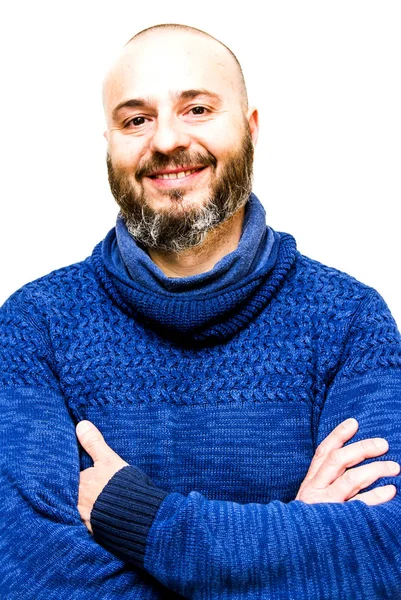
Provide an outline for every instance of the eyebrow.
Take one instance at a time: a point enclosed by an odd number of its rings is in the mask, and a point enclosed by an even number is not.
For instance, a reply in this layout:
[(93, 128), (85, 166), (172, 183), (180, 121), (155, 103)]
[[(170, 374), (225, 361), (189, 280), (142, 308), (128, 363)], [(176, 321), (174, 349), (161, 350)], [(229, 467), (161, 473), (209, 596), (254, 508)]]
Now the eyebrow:
[(148, 104), (145, 99), (131, 99), (120, 103), (113, 109), (112, 114), (113, 119), (115, 119), (116, 118), (118, 113), (124, 108), (142, 108)]
[(176, 94), (177, 99), (190, 100), (200, 96), (208, 96), (215, 100), (221, 101), (221, 96), (215, 93), (205, 89), (190, 89)]
[[(191, 100), (196, 98), (200, 96), (207, 96), (211, 98), (216, 101), (221, 101), (221, 96), (215, 93), (205, 89), (192, 89), (179, 92), (171, 94), (177, 100)], [(113, 119), (115, 119), (120, 111), (125, 108), (142, 108), (152, 103), (151, 98), (136, 98), (125, 101), (120, 103), (113, 109), (112, 114)]]

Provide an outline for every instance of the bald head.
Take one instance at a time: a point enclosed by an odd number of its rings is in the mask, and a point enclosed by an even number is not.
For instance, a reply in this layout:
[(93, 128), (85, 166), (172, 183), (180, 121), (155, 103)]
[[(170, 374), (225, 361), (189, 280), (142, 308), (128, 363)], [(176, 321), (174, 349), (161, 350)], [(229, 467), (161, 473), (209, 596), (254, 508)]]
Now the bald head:
[(241, 66), (235, 54), (224, 44), (209, 34), (199, 29), (185, 25), (177, 24), (160, 24), (148, 28), (141, 31), (136, 34), (128, 41), (126, 45), (143, 36), (161, 33), (169, 33), (173, 35), (178, 35), (182, 32), (192, 35), (201, 36), (205, 38), (211, 43), (216, 43), (227, 52), (228, 56), (233, 62), (237, 77), (238, 88), (245, 110), (248, 106), (248, 99), (245, 81)]
[[(188, 26), (172, 24), (163, 24), (154, 26), (139, 32), (128, 41), (117, 60), (105, 78), (103, 90), (103, 94), (106, 116), (110, 117), (110, 109), (117, 96), (121, 96), (123, 79), (131, 79), (131, 83), (140, 82), (145, 70), (154, 77), (153, 83), (159, 83), (158, 89), (160, 92), (162, 83), (172, 91), (178, 75), (182, 76), (183, 84), (177, 83), (180, 88), (191, 79), (191, 71), (193, 74), (192, 81), (197, 74), (210, 72), (220, 79), (221, 87), (225, 86), (225, 90), (240, 106), (244, 114), (248, 107), (247, 91), (241, 67), (236, 57), (228, 47), (210, 35), (198, 29)], [(152, 84), (148, 90), (144, 90), (148, 96), (152, 93)], [(197, 90), (199, 85), (194, 86)]]

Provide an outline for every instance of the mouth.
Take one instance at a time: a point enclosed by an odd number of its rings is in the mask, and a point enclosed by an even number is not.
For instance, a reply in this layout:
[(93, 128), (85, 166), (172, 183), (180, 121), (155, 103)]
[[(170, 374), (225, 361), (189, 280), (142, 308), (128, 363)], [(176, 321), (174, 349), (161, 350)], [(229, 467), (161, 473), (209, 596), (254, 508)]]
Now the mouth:
[(164, 192), (178, 187), (184, 189), (190, 189), (195, 185), (204, 185), (207, 180), (207, 174), (209, 170), (209, 166), (194, 166), (190, 165), (182, 167), (170, 169), (166, 169), (154, 172), (144, 177), (144, 181), (146, 181), (155, 189)]
[(156, 172), (147, 176), (151, 179), (166, 180), (170, 180), (183, 179), (192, 175), (199, 172), (203, 171), (206, 167), (195, 167), (190, 166), (186, 167), (182, 167), (174, 169), (170, 169)]

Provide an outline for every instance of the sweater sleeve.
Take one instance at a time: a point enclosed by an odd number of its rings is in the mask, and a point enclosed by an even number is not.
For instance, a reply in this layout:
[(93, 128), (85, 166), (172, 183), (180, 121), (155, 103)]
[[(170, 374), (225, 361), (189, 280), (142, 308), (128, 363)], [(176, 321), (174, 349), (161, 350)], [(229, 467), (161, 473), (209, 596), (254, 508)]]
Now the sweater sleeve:
[(0, 598), (7, 600), (125, 599), (138, 598), (155, 599), (164, 597), (162, 586), (151, 577), (124, 563), (95, 542), (82, 522), (77, 508), (80, 467), (79, 453), (74, 424), (67, 408), (52, 366), (53, 361), (44, 329), (32, 314), (32, 310), (18, 298), (19, 293), (0, 309), (0, 519)]
[[(150, 573), (166, 586), (188, 598), (264, 598), (308, 600), (353, 598), (363, 600), (401, 597), (401, 502), (399, 477), (382, 479), (376, 485), (394, 483), (398, 490), (395, 498), (384, 504), (372, 507), (359, 502), (308, 504), (299, 501), (241, 505), (233, 502), (208, 500), (195, 491), (186, 496), (172, 492), (159, 501), (141, 534), (137, 532), (144, 512), (141, 507), (149, 504), (145, 497), (154, 498), (152, 482), (136, 484), (133, 467), (126, 467), (113, 477), (94, 505), (91, 520), (96, 538), (125, 560), (133, 562)], [(317, 444), (340, 422), (349, 417), (356, 417), (360, 424), (358, 434), (351, 441), (367, 437), (384, 436), (389, 442), (390, 450), (382, 459), (401, 461), (401, 339), (391, 314), (381, 298), (374, 291), (361, 306), (350, 330), (340, 365), (322, 407), (317, 436)]]

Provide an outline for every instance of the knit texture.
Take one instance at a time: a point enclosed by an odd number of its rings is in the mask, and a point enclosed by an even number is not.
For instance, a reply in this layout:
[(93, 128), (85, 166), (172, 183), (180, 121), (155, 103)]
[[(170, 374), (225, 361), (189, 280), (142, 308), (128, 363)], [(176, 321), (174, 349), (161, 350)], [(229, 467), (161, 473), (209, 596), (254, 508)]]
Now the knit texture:
[[(92, 528), (96, 528), (96, 540), (106, 546), (114, 553), (121, 553), (121, 548), (123, 548), (130, 561), (139, 566), (143, 566), (144, 556), (149, 529), (154, 519), (155, 515), (167, 493), (155, 487), (149, 478), (137, 468), (129, 466), (120, 470), (118, 478), (114, 478), (113, 485), (107, 486), (96, 501), (96, 510), (92, 509), (91, 520)], [(117, 524), (117, 538), (113, 533)], [(127, 505), (130, 509), (127, 515)]]
[(241, 236), (237, 249), (222, 258), (211, 271), (182, 278), (168, 277), (156, 266), (142, 247), (133, 241), (124, 221), (121, 217), (117, 219), (115, 237), (112, 231), (112, 244), (111, 258), (114, 264), (113, 271), (120, 276), (124, 272), (127, 276), (125, 280), (127, 285), (151, 292), (155, 292), (159, 295), (168, 292), (174, 292), (174, 302), (179, 298), (184, 299), (187, 292), (191, 292), (191, 301), (197, 296), (204, 296), (226, 291), (228, 286), (242, 282), (249, 277), (253, 279), (269, 268), (273, 263), (279, 237), (272, 229), (266, 226), (266, 216), (264, 207), (252, 193), (246, 206)]
[[(209, 273), (182, 279), (173, 278), (169, 281), (150, 260), (148, 256), (131, 240), (131, 254), (122, 243), (121, 252), (126, 268), (116, 259), (115, 247), (118, 237), (113, 229), (102, 244), (96, 248), (93, 255), (94, 267), (99, 278), (116, 301), (145, 323), (171, 338), (176, 337), (181, 344), (200, 342), (212, 343), (224, 341), (250, 322), (260, 311), (280, 284), (295, 258), (296, 249), (294, 238), (284, 233), (281, 237), (270, 229), (270, 236), (266, 236), (265, 211), (256, 196), (251, 195), (240, 242), (237, 250), (224, 257)], [(275, 276), (271, 279), (267, 277), (275, 265)], [(226, 282), (226, 286), (221, 290), (221, 279)], [(117, 223), (117, 234), (121, 228)], [(131, 279), (126, 271), (131, 273)]]
[[(172, 292), (148, 293), (115, 266), (110, 248), (116, 235), (113, 231), (86, 261), (51, 273), (16, 292), (0, 310), (0, 428), (1, 460), (0, 503), (0, 597), (9, 600), (213, 598), (226, 599), (363, 600), (401, 597), (401, 504), (399, 492), (393, 501), (373, 508), (360, 503), (306, 505), (294, 499), (319, 442), (344, 418), (357, 417), (361, 427), (352, 441), (377, 435), (387, 438), (391, 449), (384, 458), (401, 461), (401, 337), (386, 305), (378, 293), (344, 274), (298, 254), (292, 236), (279, 233), (260, 274), (248, 274), (249, 280), (232, 282), (223, 293), (198, 295), (192, 311), (189, 290), (176, 305)], [(90, 419), (102, 432), (107, 443), (130, 465), (115, 475), (100, 496), (97, 508), (103, 514), (92, 538), (81, 521), (77, 508), (79, 472), (93, 463), (78, 446), (74, 426), (81, 419)], [(394, 483), (399, 490), (399, 478), (385, 478), (379, 484)]]

